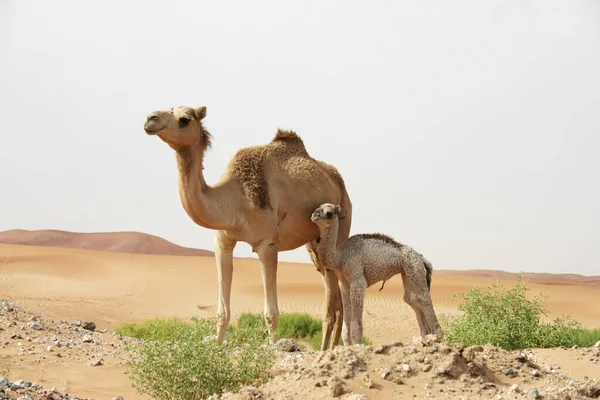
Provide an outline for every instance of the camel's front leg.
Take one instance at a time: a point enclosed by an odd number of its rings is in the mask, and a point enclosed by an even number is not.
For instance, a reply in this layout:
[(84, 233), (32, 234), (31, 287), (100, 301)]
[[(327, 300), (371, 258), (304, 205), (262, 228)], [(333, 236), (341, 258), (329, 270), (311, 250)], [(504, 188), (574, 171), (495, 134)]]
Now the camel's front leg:
[(337, 275), (333, 271), (325, 269), (320, 263), (316, 254), (316, 243), (310, 242), (305, 246), (317, 270), (321, 273), (325, 289), (325, 314), (322, 325), (322, 335), (321, 352), (330, 348), (333, 349), (339, 342), (342, 332), (343, 317), (344, 313)]
[(352, 343), (351, 339), (352, 311), (352, 305), (350, 299), (350, 286), (348, 282), (344, 277), (340, 277), (340, 287), (343, 309), (344, 311), (343, 316), (343, 320), (342, 337), (345, 345), (351, 345)]
[(360, 278), (352, 280), (350, 283), (350, 301), (352, 313), (350, 331), (350, 340), (352, 344), (361, 344), (363, 333), (363, 316), (364, 302), (367, 285), (366, 279), (362, 276)]
[(224, 231), (217, 231), (215, 235), (214, 242), (218, 281), (217, 332), (218, 341), (222, 342), (224, 338), (230, 319), (231, 314), (230, 309), (230, 303), (232, 279), (233, 267), (233, 251), (237, 242), (228, 238)]
[(264, 291), (264, 314), (265, 322), (269, 331), (270, 340), (273, 343), (277, 342), (276, 333), (278, 326), (278, 319), (279, 313), (277, 295), (277, 274), (278, 248), (276, 241), (272, 241), (256, 247), (256, 251), (260, 260)]

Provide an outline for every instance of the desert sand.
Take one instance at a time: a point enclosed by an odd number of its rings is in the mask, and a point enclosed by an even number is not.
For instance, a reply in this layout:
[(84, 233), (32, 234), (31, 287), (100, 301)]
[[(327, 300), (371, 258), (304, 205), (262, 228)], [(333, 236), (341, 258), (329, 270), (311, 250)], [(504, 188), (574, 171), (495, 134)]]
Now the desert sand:
[[(156, 316), (189, 318), (193, 316), (212, 317), (216, 311), (217, 284), (214, 257), (136, 254), (136, 245), (127, 252), (88, 250), (72, 248), (10, 244), (0, 244), (0, 297), (36, 314), (55, 321), (93, 320), (98, 330), (112, 330), (117, 324), (128, 321), (137, 322)], [(119, 395), (127, 399), (148, 398), (135, 393), (125, 373), (125, 367), (117, 362), (95, 368), (87, 367), (87, 360), (73, 360), (67, 357), (47, 363), (16, 357), (4, 358), (4, 368), (17, 378), (43, 382), (44, 386), (61, 388), (67, 380), (69, 393), (103, 399)], [(386, 283), (382, 292), (379, 285), (369, 288), (365, 305), (365, 334), (375, 345), (401, 341), (410, 342), (418, 329), (413, 311), (402, 300), (402, 279), (398, 276)], [(600, 302), (600, 287), (597, 277), (543, 275), (534, 275), (530, 284), (532, 294), (545, 293), (551, 297), (547, 303), (552, 317), (568, 314), (590, 328), (600, 327), (600, 307), (592, 306)], [(280, 262), (278, 277), (278, 292), (280, 312), (307, 312), (319, 318), (322, 314), (324, 293), (321, 277), (312, 264)], [(434, 262), (432, 295), (437, 315), (455, 313), (460, 300), (452, 296), (457, 292), (464, 292), (475, 286), (487, 286), (499, 277), (509, 287), (517, 279), (515, 274), (484, 271), (438, 271)], [(243, 312), (261, 312), (263, 305), (263, 291), (258, 261), (251, 259), (235, 259), (232, 300), (233, 321)], [(562, 371), (568, 371), (573, 379), (581, 379), (585, 376), (600, 378), (600, 366), (584, 362), (560, 354)], [(80, 248), (95, 248), (92, 243), (80, 236), (75, 240)], [(16, 355), (9, 345), (0, 349), (2, 355)], [(551, 349), (540, 352), (543, 357), (554, 357)], [(128, 233), (122, 233), (118, 240), (122, 240)], [(3, 343), (7, 339), (0, 329)], [(43, 377), (39, 377), (43, 365)], [(146, 247), (145, 252), (154, 252)]]

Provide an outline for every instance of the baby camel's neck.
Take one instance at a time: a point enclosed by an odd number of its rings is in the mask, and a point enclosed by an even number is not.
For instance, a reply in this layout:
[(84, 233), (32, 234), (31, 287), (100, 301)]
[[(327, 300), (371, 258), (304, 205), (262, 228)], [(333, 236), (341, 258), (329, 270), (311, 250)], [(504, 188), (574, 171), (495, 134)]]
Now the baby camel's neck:
[(338, 268), (339, 260), (337, 249), (338, 226), (339, 226), (338, 218), (336, 216), (328, 227), (320, 227), (320, 241), (317, 247), (318, 260), (326, 267), (333, 269)]

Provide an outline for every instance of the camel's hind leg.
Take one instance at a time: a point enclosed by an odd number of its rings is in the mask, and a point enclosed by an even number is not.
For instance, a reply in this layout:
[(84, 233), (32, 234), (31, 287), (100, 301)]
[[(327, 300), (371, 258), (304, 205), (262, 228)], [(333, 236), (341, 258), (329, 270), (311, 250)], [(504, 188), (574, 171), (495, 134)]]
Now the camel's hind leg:
[(412, 268), (405, 268), (401, 275), (402, 275), (404, 290), (404, 301), (411, 306), (415, 312), (417, 320), (419, 325), (421, 336), (437, 333), (438, 325), (437, 319), (427, 284), (426, 271), (423, 266), (419, 265)]
[[(350, 340), (352, 344), (361, 344), (363, 333), (363, 314), (365, 294), (367, 287), (367, 283), (364, 277), (362, 276), (358, 279), (350, 281), (350, 295), (351, 313)], [(347, 309), (345, 313), (349, 313)]]

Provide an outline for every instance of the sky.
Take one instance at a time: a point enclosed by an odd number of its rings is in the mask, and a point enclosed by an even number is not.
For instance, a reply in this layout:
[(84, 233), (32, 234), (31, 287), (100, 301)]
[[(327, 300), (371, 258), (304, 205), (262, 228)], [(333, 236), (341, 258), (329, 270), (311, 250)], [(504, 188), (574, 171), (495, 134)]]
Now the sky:
[[(174, 152), (158, 138), (146, 136), (142, 126), (150, 111), (179, 106), (207, 106), (206, 128), (214, 135), (213, 149), (205, 157), (205, 176), (208, 184), (217, 182), (230, 158), (240, 148), (269, 142), (278, 128), (295, 130), (302, 137), (310, 155), (336, 166), (344, 176), (353, 205), (352, 233), (383, 232), (419, 250), (439, 269), (484, 269), (598, 275), (600, 265), (600, 2), (572, 0), (338, 1), (105, 1), (101, 2), (2, 0), (0, 4), (0, 113), (2, 124), (0, 151), (0, 229), (58, 229), (81, 232), (138, 231), (157, 235), (180, 245), (212, 249), (214, 232), (193, 224), (180, 204)], [(280, 254), (279, 260), (310, 262), (304, 247)], [(240, 242), (234, 254), (241, 257), (252, 256), (250, 246)]]

